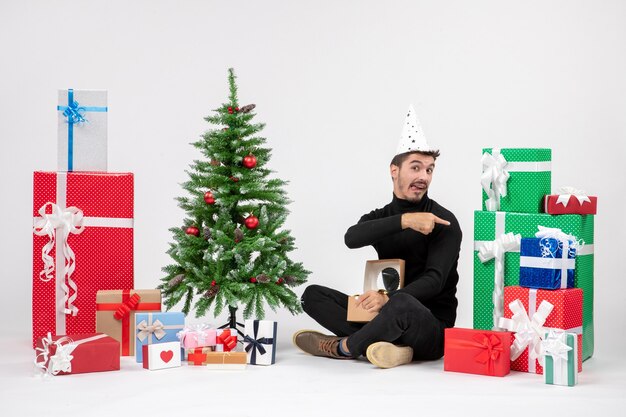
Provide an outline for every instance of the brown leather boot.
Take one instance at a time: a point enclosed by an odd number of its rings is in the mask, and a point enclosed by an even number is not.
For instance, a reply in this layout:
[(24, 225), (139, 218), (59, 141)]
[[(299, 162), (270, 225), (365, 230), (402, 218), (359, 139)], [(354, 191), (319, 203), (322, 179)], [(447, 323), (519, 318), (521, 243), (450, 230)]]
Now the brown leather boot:
[(304, 352), (312, 355), (332, 358), (337, 359), (349, 359), (349, 357), (338, 354), (338, 348), (340, 337), (326, 335), (316, 331), (310, 330), (300, 330), (293, 335), (293, 341), (294, 345)]

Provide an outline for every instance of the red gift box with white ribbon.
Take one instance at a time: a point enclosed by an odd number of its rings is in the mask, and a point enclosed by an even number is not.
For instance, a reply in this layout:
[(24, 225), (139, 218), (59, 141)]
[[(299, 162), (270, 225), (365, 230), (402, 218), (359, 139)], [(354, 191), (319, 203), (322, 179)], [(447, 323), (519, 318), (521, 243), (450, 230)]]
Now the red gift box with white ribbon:
[(35, 365), (49, 375), (62, 375), (120, 370), (119, 342), (104, 333), (94, 333), (63, 336), (52, 336), (49, 332), (46, 336), (38, 338), (35, 350), (36, 354)]
[(550, 329), (558, 329), (577, 334), (578, 352), (578, 372), (582, 372), (582, 319), (583, 289), (577, 288), (554, 290), (546, 290), (526, 288), (518, 286), (506, 286), (504, 290), (504, 318), (500, 320), (499, 327), (515, 332), (511, 349), (511, 370), (534, 373), (543, 374), (541, 344), (546, 332)]
[(132, 289), (134, 285), (133, 270), (133, 214), (134, 186), (133, 173), (59, 172), (35, 172), (33, 190), (33, 283), (32, 304), (33, 348), (37, 339), (48, 334), (75, 334), (95, 332), (95, 298), (97, 290), (110, 289)]
[(597, 210), (597, 197), (593, 196), (587, 196), (583, 191), (570, 187), (562, 187), (559, 194), (545, 196), (543, 204), (544, 212), (552, 215), (565, 214), (596, 215)]

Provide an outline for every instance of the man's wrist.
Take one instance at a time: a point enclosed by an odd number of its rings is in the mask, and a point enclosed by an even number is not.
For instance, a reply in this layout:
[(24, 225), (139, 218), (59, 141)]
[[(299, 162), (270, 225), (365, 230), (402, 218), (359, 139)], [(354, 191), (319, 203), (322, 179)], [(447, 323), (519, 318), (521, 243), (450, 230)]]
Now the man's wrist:
[(405, 214), (401, 214), (400, 217), (401, 229), (403, 230), (407, 228), (408, 226), (405, 222), (406, 215)]

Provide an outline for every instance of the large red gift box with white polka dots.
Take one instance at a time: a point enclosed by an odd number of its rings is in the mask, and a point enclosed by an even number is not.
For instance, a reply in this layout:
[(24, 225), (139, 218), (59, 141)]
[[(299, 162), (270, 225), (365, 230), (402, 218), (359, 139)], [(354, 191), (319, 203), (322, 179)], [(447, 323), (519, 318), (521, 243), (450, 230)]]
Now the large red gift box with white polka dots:
[[(533, 319), (534, 312), (538, 310), (542, 301), (547, 301), (554, 306), (547, 318), (542, 326), (546, 328), (558, 329), (577, 334), (578, 352), (578, 372), (582, 372), (582, 336), (583, 290), (579, 288), (552, 290), (531, 289), (519, 286), (505, 286), (504, 291), (504, 317), (509, 319), (514, 315), (509, 305), (515, 300), (520, 300), (530, 319)], [(528, 347), (516, 360), (511, 362), (511, 370), (526, 372), (532, 372), (534, 366), (534, 373), (543, 374), (543, 367), (536, 358), (533, 363), (529, 363)]]
[(132, 173), (76, 172), (34, 172), (33, 214), (34, 218), (33, 239), (33, 289), (32, 306), (33, 348), (36, 340), (49, 332), (59, 334), (95, 333), (96, 303), (96, 291), (113, 289), (124, 290), (134, 288), (133, 261), (133, 235), (134, 181)]

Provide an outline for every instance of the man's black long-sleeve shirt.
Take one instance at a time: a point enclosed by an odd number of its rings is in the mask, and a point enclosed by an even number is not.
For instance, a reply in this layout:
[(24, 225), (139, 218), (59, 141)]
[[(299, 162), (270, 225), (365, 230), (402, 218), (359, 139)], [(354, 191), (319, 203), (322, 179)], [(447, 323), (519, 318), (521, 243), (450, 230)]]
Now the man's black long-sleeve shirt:
[[(455, 295), (458, 278), (457, 268), (462, 234), (456, 217), (449, 211), (431, 199), (426, 194), (417, 204), (393, 196), (391, 203), (362, 216), (357, 224), (349, 228), (345, 235), (345, 243), (350, 248), (357, 248), (372, 244), (381, 259), (401, 258), (405, 260), (405, 287), (397, 291), (412, 295), (431, 311), (435, 317), (444, 322), (447, 327), (454, 327), (458, 302)], [(442, 219), (450, 222), (449, 226), (437, 224), (432, 232), (426, 235), (408, 228), (403, 230), (401, 226), (401, 215), (409, 212), (429, 212)]]

